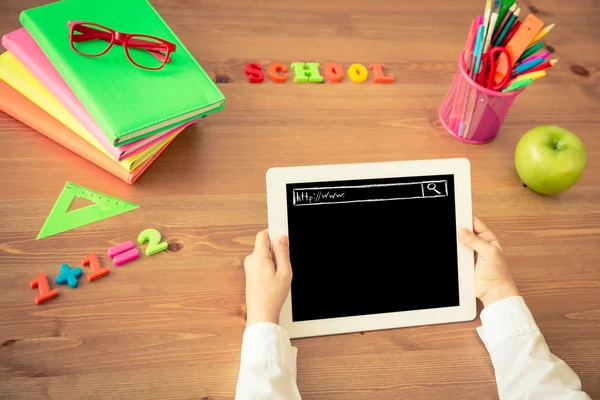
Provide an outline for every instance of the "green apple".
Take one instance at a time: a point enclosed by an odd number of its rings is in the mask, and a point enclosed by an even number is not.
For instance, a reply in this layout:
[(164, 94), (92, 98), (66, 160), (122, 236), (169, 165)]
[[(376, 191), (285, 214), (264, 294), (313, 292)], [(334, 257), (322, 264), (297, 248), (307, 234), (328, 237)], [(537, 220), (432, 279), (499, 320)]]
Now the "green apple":
[(578, 181), (584, 170), (586, 163), (586, 149), (581, 140), (573, 133), (559, 126), (537, 126), (529, 131), (520, 139), (515, 152), (515, 167), (520, 178), (529, 188), (538, 193), (548, 195), (560, 193), (568, 189)]

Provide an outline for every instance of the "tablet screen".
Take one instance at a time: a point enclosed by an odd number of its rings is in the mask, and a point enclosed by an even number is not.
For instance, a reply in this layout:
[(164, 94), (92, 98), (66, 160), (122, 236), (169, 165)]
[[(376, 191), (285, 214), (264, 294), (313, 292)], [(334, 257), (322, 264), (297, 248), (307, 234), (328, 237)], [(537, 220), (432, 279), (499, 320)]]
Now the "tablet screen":
[(293, 277), (291, 288), (292, 318), (294, 322), (456, 306), (459, 302), (457, 247), (454, 184), (454, 175), (437, 175), (422, 177), (410, 177), (287, 184), (288, 229)]

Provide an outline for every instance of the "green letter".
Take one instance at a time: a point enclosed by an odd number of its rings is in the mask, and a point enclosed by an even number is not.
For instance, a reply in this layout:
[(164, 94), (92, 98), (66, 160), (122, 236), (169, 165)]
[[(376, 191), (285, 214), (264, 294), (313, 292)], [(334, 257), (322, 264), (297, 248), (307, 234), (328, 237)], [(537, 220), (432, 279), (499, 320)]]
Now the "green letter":
[(296, 62), (291, 64), (291, 67), (294, 71), (295, 76), (294, 79), (295, 82), (310, 82), (319, 83), (323, 82), (323, 78), (319, 72), (319, 63), (298, 63)]

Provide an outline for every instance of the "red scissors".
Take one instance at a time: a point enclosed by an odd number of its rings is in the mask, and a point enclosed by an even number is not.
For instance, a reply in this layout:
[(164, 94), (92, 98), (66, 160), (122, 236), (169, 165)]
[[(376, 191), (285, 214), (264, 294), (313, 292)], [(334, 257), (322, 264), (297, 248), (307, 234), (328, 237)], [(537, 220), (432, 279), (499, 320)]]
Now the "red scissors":
[(481, 70), (477, 82), (482, 86), (490, 90), (499, 91), (507, 84), (510, 79), (510, 74), (506, 74), (498, 85), (495, 85), (496, 65), (497, 58), (503, 53), (508, 58), (508, 65), (512, 65), (512, 61), (510, 53), (506, 48), (498, 46), (490, 49), (489, 51), (481, 56)]

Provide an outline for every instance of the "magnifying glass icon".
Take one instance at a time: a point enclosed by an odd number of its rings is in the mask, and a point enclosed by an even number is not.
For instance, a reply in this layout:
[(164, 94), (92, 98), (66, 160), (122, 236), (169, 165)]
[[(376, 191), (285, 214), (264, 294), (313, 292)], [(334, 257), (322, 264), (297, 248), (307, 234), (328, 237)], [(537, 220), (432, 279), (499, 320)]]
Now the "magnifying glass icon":
[(427, 189), (433, 191), (439, 195), (441, 195), (441, 191), (440, 193), (437, 189), (436, 191), (436, 184), (434, 183), (430, 183), (427, 185)]

